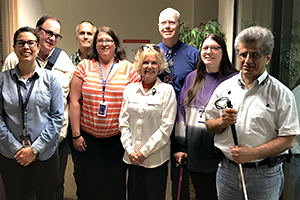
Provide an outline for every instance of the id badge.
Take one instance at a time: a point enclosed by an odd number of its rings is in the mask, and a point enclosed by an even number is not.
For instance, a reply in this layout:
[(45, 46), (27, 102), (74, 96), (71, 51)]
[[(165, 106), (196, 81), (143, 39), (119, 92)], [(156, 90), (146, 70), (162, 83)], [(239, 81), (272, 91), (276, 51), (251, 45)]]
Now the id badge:
[(30, 136), (29, 135), (23, 136), (24, 135), (21, 136), (22, 142), (23, 147), (30, 147), (31, 145)]
[(106, 117), (107, 107), (107, 103), (105, 102), (101, 102), (99, 106), (98, 116), (102, 117)]
[(205, 117), (204, 112), (205, 114), (205, 109), (203, 105), (200, 110), (199, 108), (198, 115), (198, 121), (197, 119), (198, 123), (205, 123)]

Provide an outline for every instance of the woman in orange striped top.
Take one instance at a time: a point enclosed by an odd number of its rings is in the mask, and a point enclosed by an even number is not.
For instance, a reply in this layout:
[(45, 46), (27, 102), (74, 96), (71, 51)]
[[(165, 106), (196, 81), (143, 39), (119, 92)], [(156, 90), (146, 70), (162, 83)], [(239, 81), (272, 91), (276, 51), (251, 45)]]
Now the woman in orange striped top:
[(71, 83), (70, 98), (70, 116), (72, 131), (73, 144), (74, 148), (72, 152), (75, 172), (74, 173), (75, 179), (77, 186), (77, 195), (78, 199), (110, 199), (121, 200), (126, 199), (126, 167), (122, 160), (124, 150), (120, 141), (120, 133), (118, 129), (118, 119), (121, 108), (123, 90), (128, 83), (140, 81), (140, 76), (131, 65), (131, 63), (125, 60), (125, 52), (120, 46), (119, 39), (113, 30), (108, 27), (102, 27), (97, 30), (93, 40), (93, 46), (89, 58), (79, 63), (74, 72), (74, 76)]

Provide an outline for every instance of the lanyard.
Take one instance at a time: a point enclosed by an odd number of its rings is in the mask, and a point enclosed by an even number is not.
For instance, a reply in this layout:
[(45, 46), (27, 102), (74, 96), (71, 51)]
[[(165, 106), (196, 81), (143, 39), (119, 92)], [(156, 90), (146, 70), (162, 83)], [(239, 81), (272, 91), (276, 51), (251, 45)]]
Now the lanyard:
[(20, 84), (20, 83), (17, 79), (17, 88), (18, 92), (19, 104), (21, 107), (22, 111), (22, 115), (23, 129), (23, 135), (26, 136), (25, 130), (24, 117), (24, 112), (26, 108), (30, 97), (32, 93), (32, 92), (36, 79), (37, 78), (33, 77), (33, 81), (30, 86), (29, 90), (26, 97), (25, 96), (25, 101), (24, 103), (23, 98), (21, 93)]
[[(100, 70), (102, 78), (103, 86), (102, 94), (103, 102), (105, 102), (105, 100), (104, 96), (105, 92), (106, 80), (104, 78), (102, 69), (99, 60), (98, 63)], [(111, 71), (115, 63), (115, 61), (114, 61), (108, 73), (108, 76)]]

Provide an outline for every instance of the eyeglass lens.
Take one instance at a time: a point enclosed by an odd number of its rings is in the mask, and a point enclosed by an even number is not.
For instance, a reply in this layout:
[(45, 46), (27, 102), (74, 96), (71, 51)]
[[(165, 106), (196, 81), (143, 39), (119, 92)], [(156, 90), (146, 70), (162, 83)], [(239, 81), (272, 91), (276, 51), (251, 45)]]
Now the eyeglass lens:
[(52, 31), (44, 29), (45, 28), (41, 28), (41, 30), (42, 30), (50, 37), (56, 36), (54, 37), (59, 40), (62, 39), (62, 36), (58, 34), (54, 34)]
[(17, 40), (16, 43), (17, 46), (22, 47), (26, 44), (28, 44), (28, 46), (33, 47), (35, 46), (37, 41), (35, 40), (30, 40), (26, 41), (22, 40)]
[(102, 43), (111, 44), (115, 41), (114, 40), (108, 39), (101, 39), (97, 40), (98, 43)]

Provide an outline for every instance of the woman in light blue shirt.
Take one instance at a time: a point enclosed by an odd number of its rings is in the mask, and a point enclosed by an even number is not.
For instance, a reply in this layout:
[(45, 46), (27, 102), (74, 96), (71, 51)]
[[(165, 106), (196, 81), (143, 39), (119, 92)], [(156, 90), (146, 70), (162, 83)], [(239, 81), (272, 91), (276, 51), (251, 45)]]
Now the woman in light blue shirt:
[(47, 200), (45, 199), (53, 200), (55, 197), (55, 189), (58, 173), (58, 158), (57, 149), (59, 141), (58, 139), (64, 116), (64, 109), (62, 88), (58, 79), (53, 76), (51, 72), (37, 66), (35, 60), (40, 47), (39, 42), (39, 36), (34, 28), (28, 27), (22, 27), (15, 32), (14, 37), (14, 50), (20, 62), (13, 69), (0, 73), (0, 171), (2, 176), (6, 194), (8, 200), (21, 200), (26, 199), (29, 183), (33, 182), (37, 200)]

